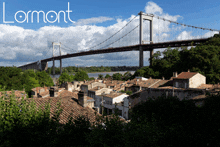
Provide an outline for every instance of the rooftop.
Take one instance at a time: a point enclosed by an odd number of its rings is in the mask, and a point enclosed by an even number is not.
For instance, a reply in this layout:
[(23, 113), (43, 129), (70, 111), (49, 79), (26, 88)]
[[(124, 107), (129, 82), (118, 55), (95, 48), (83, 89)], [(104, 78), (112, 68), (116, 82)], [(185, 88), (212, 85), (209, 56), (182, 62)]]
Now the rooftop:
[[(106, 94), (104, 95), (105, 97), (114, 98), (124, 94), (125, 93), (121, 93), (113, 92), (109, 94)], [(128, 96), (128, 95), (127, 94), (127, 96)]]
[[(45, 103), (46, 105), (49, 101), (51, 107), (50, 112), (51, 110), (51, 118), (54, 113), (55, 113), (57, 102), (61, 101), (61, 107), (63, 110), (61, 114), (60, 115), (60, 119), (59, 123), (64, 124), (68, 122), (68, 117), (70, 116), (74, 118), (72, 119), (75, 119), (80, 116), (83, 115), (89, 118), (90, 123), (95, 122), (96, 115), (95, 117), (95, 110), (92, 109), (88, 107), (83, 107), (81, 106), (75, 101), (71, 98), (65, 97), (60, 98), (56, 97), (58, 98), (36, 98), (26, 99), (30, 102), (32, 99), (36, 104), (37, 108), (39, 108), (41, 104), (43, 109), (44, 109)], [(99, 113), (98, 115), (100, 115)]]
[(93, 88), (88, 91), (97, 91), (103, 88), (105, 88), (101, 86), (97, 86)]
[(181, 72), (177, 77), (173, 77), (173, 79), (190, 79), (191, 78), (199, 72)]

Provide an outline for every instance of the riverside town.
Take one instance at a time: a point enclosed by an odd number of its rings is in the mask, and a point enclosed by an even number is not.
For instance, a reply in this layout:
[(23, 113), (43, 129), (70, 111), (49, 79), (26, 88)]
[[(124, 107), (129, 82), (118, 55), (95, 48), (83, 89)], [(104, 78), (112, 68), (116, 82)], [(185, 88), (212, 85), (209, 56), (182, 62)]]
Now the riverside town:
[[(220, 147), (220, 4), (220, 0), (188, 0), (183, 1), (171, 0), (157, 0), (157, 2), (142, 0), (128, 0), (124, 1), (116, 0), (79, 0), (72, 2), (71, 10), (68, 0), (9, 0), (3, 3), (3, 22), (0, 26), (0, 147), (148, 147)], [(74, 21), (70, 19), (72, 14), (74, 14)]]

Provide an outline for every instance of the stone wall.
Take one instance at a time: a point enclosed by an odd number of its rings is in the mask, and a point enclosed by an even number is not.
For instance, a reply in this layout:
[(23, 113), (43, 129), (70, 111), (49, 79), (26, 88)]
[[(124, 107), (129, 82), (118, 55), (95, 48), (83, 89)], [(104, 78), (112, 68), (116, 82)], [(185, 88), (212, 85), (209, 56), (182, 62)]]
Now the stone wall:
[(199, 95), (201, 95), (205, 94), (205, 91), (201, 89), (174, 89), (174, 92), (173, 89), (164, 89), (154, 88), (150, 88), (141, 92), (139, 92), (133, 96), (129, 96), (129, 102), (131, 103), (131, 107), (133, 107), (139, 103), (143, 101), (144, 102), (148, 100), (148, 98), (156, 98), (160, 96), (176, 96), (181, 100), (183, 100), (185, 98), (188, 100), (193, 98)]
[(200, 86), (202, 84), (206, 84), (206, 77), (198, 73), (199, 74), (194, 75), (193, 77), (189, 79), (189, 88), (196, 88)]

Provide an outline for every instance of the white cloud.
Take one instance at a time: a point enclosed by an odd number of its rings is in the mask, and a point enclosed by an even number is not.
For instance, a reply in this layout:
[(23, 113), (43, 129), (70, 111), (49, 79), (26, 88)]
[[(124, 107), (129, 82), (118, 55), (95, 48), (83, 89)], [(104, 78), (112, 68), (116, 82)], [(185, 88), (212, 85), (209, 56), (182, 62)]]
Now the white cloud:
[(148, 2), (145, 8), (146, 13), (153, 14), (157, 13), (158, 14), (162, 14), (163, 13), (163, 9), (160, 7), (155, 3), (151, 1), (149, 2)]
[(100, 16), (101, 17), (96, 17), (85, 19), (80, 19), (76, 22), (73, 24), (78, 25), (83, 25), (94, 24), (101, 23), (107, 21), (113, 20), (113, 18)]

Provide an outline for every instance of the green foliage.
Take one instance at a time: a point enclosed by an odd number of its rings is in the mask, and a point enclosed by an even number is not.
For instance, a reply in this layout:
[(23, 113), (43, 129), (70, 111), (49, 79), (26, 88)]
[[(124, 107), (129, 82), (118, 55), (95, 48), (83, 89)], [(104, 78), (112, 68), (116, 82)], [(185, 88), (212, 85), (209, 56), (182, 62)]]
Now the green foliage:
[(92, 77), (88, 79), (89, 81), (94, 80), (96, 79), (93, 77)]
[(99, 79), (103, 79), (103, 75), (101, 74), (99, 74), (98, 77)]
[(124, 81), (127, 81), (128, 79), (132, 79), (132, 74), (128, 71), (124, 73), (123, 78)]
[(133, 94), (132, 93), (132, 91), (126, 91), (122, 90), (119, 92), (125, 93), (129, 95)]
[(159, 75), (159, 71), (155, 71), (151, 68), (147, 66), (148, 67), (143, 67), (140, 69), (139, 69), (134, 73), (133, 78), (137, 77), (135, 76), (140, 77), (144, 77), (148, 78), (153, 77), (158, 77)]
[(218, 34), (217, 33), (214, 37), (209, 39), (206, 43), (200, 44), (195, 47), (196, 48), (192, 47), (188, 50), (186, 47), (176, 48), (174, 49), (168, 48), (164, 51), (162, 53), (158, 51), (152, 56), (152, 66), (142, 68), (137, 70), (132, 78), (135, 78), (135, 76), (142, 76), (147, 78), (151, 77), (153, 78), (157, 78), (162, 79), (160, 78), (165, 77), (165, 79), (169, 79), (173, 76), (173, 72), (177, 72), (179, 73), (188, 71), (189, 68), (191, 72), (198, 72), (203, 75), (206, 76), (206, 83), (211, 84), (215, 84), (219, 82), (220, 82), (220, 57), (219, 59), (220, 49), (219, 45), (220, 43), (220, 38)]
[(12, 95), (9, 97), (4, 96), (0, 98), (0, 138), (1, 146), (36, 146), (42, 145), (42, 142), (45, 142), (47, 145), (46, 141), (52, 142), (54, 140), (51, 137), (52, 134), (56, 134), (56, 129), (58, 125), (58, 124), (53, 122), (50, 118), (50, 107), (49, 103), (45, 105), (44, 110), (40, 108), (37, 109), (36, 106), (35, 102), (33, 100), (29, 102), (23, 98), (23, 99), (19, 101), (15, 99), (14, 95)]
[(69, 81), (73, 78), (75, 78), (71, 76), (70, 78), (70, 75), (65, 72), (63, 72), (60, 76), (58, 80), (59, 80), (59, 84), (61, 85), (61, 84)]
[(37, 73), (36, 71), (36, 75), (38, 82), (39, 80), (40, 87), (46, 86), (47, 87), (55, 85), (54, 84), (52, 78), (51, 79), (50, 75), (48, 75), (45, 71), (41, 71), (41, 73), (39, 70)]
[(80, 71), (76, 73), (75, 76), (75, 80), (80, 81), (88, 80), (89, 78), (88, 74), (84, 71)]
[(126, 94), (131, 95), (132, 93), (132, 91), (126, 91)]
[(69, 122), (63, 125), (58, 124), (60, 116), (62, 111), (61, 107), (61, 103), (58, 103), (55, 112), (54, 116), (50, 119), (50, 104), (48, 103), (44, 106), (37, 107), (33, 100), (29, 102), (25, 98), (20, 101), (16, 100), (14, 96), (6, 97), (4, 96), (0, 98), (0, 138), (1, 146), (60, 146), (61, 144), (64, 146), (135, 146), (148, 146), (157, 147), (166, 145), (167, 146), (208, 146), (220, 146), (219, 138), (220, 136), (219, 130), (220, 112), (219, 108), (220, 102), (220, 95), (210, 96), (205, 101), (205, 105), (198, 108), (192, 101), (185, 100), (181, 101), (175, 97), (160, 97), (148, 100), (134, 107), (131, 112), (132, 120), (128, 123), (121, 122), (116, 109), (115, 110), (115, 115), (111, 115), (112, 119), (102, 116), (97, 116), (96, 121), (93, 125), (90, 123), (88, 117), (80, 116), (77, 119), (69, 118)]
[(108, 74), (106, 74), (105, 78), (107, 78), (112, 77)]
[(20, 68), (14, 67), (0, 67), (0, 85), (5, 88), (6, 91), (15, 90), (21, 90), (25, 89), (25, 92), (28, 93), (28, 94), (30, 98), (30, 93), (32, 88), (39, 87), (39, 86), (43, 87), (44, 85), (47, 86), (51, 86), (53, 85), (53, 81), (51, 77), (44, 71), (39, 72), (41, 71), (34, 72), (36, 71), (31, 69), (25, 70), (23, 73), (22, 70)]
[(113, 80), (122, 80), (122, 74), (118, 73), (116, 73), (112, 75)]
[[(79, 67), (69, 66), (67, 67), (63, 67), (62, 70), (63, 72), (67, 72), (69, 74), (74, 74), (78, 72), (79, 71), (86, 71), (87, 73), (98, 72), (109, 72), (111, 71), (111, 67), (102, 67), (104, 66), (98, 67), (93, 66), (89, 67)], [(55, 74), (60, 74), (60, 69), (59, 67), (55, 67)], [(48, 74), (52, 74), (53, 70), (52, 66), (51, 68), (50, 66), (47, 71)]]

